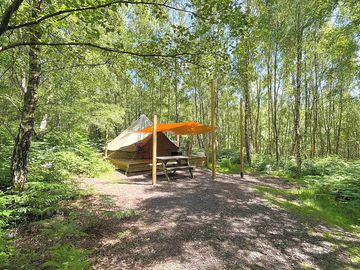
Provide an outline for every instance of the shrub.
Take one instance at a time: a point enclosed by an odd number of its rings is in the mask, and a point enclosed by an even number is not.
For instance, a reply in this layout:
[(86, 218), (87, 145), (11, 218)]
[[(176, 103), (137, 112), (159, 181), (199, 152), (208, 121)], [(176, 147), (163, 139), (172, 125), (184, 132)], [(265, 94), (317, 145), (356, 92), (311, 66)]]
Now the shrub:
[[(339, 159), (328, 158), (321, 160), (313, 161), (315, 168), (313, 172), (314, 175), (305, 175), (304, 179), (308, 186), (314, 189), (319, 194), (328, 194), (337, 200), (337, 201), (346, 202), (360, 203), (360, 162), (349, 162), (347, 163)], [(315, 165), (320, 164), (318, 169)]]
[(8, 132), (6, 132), (0, 128), (0, 189), (4, 189), (5, 187), (9, 186), (10, 182), (10, 176), (9, 172), (10, 168), (10, 161), (13, 148), (13, 140), (10, 136)]
[(347, 163), (343, 160), (338, 157), (334, 156), (330, 156), (330, 157), (321, 158), (309, 159), (304, 160), (303, 164), (302, 173), (303, 176), (310, 175), (321, 175), (319, 176), (329, 175), (341, 172), (345, 170), (349, 167), (349, 164)]
[(254, 155), (252, 162), (252, 167), (255, 171), (260, 172), (269, 172), (276, 169), (277, 167), (276, 160), (274, 157), (267, 155)]
[[(84, 135), (77, 133), (64, 134), (62, 133), (54, 133), (47, 136), (41, 141), (33, 141), (29, 157), (29, 170), (28, 181), (23, 192), (14, 192), (10, 190), (0, 191), (0, 268), (6, 269), (9, 259), (12, 255), (13, 246), (12, 241), (8, 236), (12, 227), (21, 222), (39, 220), (49, 217), (62, 210), (61, 202), (65, 200), (73, 199), (79, 196), (79, 191), (75, 183), (71, 178), (74, 175), (96, 176), (98, 174), (112, 169), (112, 166), (106, 162)], [(69, 246), (65, 247), (54, 247), (51, 256), (54, 258), (47, 264), (48, 268), (59, 269), (85, 269), (85, 260), (80, 260), (83, 252)], [(0, 188), (3, 190), (9, 186), (9, 170), (10, 160), (13, 144), (13, 140), (0, 129)], [(63, 264), (63, 258), (69, 255), (71, 258), (69, 260), (70, 264)], [(76, 258), (79, 254), (80, 258), (78, 265)]]
[(87, 269), (89, 265), (89, 262), (87, 258), (89, 252), (83, 249), (77, 248), (70, 244), (62, 244), (64, 245), (57, 244), (50, 248), (49, 254), (50, 258), (49, 260), (45, 262), (43, 266), (47, 269), (75, 270), (80, 270)]
[(56, 133), (45, 138), (43, 142), (37, 142), (33, 143), (32, 149), (29, 162), (29, 172), (30, 170), (29, 180), (42, 181), (47, 181), (66, 180), (72, 175), (96, 176), (101, 173), (112, 170), (114, 168), (106, 161), (105, 161), (101, 154), (97, 152), (96, 148), (88, 141), (86, 137), (78, 133), (70, 134), (62, 134)]

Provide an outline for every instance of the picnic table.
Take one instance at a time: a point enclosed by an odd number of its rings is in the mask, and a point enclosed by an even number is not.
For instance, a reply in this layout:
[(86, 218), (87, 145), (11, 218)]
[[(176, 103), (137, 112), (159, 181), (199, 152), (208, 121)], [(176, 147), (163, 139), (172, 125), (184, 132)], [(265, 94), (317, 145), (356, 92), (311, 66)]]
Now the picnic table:
[(169, 172), (174, 173), (178, 170), (189, 170), (189, 172), (191, 176), (192, 179), (193, 177), (193, 172), (192, 174), (193, 167), (189, 165), (189, 157), (180, 155), (178, 156), (161, 156), (157, 157), (157, 162), (160, 162), (162, 166), (165, 176), (166, 176), (168, 181), (170, 181), (170, 179), (168, 174)]

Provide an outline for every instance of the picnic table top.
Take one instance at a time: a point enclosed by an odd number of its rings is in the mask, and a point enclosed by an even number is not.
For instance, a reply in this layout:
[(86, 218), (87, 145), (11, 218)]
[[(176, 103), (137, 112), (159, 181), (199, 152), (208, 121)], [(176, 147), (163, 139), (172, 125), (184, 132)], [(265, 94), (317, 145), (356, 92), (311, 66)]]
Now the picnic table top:
[(160, 156), (156, 158), (159, 160), (165, 161), (172, 160), (182, 160), (189, 159), (189, 156), (186, 156), (181, 155), (177, 156)]

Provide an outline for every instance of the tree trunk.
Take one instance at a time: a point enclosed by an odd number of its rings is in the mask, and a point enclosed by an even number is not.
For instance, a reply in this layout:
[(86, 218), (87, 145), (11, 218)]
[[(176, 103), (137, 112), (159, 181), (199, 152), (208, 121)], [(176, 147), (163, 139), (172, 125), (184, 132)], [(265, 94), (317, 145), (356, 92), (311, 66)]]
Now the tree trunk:
[[(261, 135), (260, 130), (260, 114), (261, 96), (261, 81), (259, 78), (258, 82), (256, 98), (256, 105), (257, 103), (256, 111), (255, 136), (255, 148), (257, 153), (261, 152), (260, 151), (260, 147)], [(259, 134), (260, 132), (260, 136)]]
[(272, 100), (271, 96), (272, 88), (272, 79), (270, 63), (270, 48), (269, 51), (269, 55), (267, 59), (267, 71), (268, 87), (267, 100), (268, 98), (267, 106), (268, 122), (267, 120), (268, 128), (267, 126), (268, 132), (268, 154), (272, 155), (272, 148), (273, 150), (272, 143), (272, 131), (271, 127), (272, 113)]
[(278, 97), (277, 84), (276, 86), (277, 80), (277, 44), (275, 44), (274, 63), (274, 74), (273, 93), (273, 120), (274, 138), (275, 146), (276, 160), (278, 164), (280, 156), (279, 149), (279, 138), (277, 122), (277, 105)]
[[(314, 81), (315, 85), (313, 92), (313, 102), (312, 107), (313, 123), (312, 127), (311, 146), (311, 156), (313, 159), (316, 155), (316, 140), (318, 120), (318, 71), (317, 54), (315, 51), (314, 57), (314, 73), (315, 79), (314, 77), (315, 83)], [(315, 50), (316, 50), (317, 41), (315, 36)]]
[(176, 58), (175, 60), (175, 64), (174, 83), (175, 101), (175, 121), (176, 123), (179, 122), (179, 102), (178, 93), (179, 95), (178, 86), (178, 63)]
[(340, 92), (340, 97), (339, 120), (337, 129), (336, 140), (336, 148), (335, 152), (338, 156), (339, 152), (340, 140), (342, 124), (343, 106), (343, 88), (341, 85)]
[[(40, 81), (40, 74), (41, 70), (40, 61), (40, 48), (37, 46), (29, 46), (29, 75), (26, 93), (24, 95), (23, 106), (19, 128), (14, 147), (11, 163), (11, 177), (14, 189), (17, 190), (23, 190), (25, 183), (26, 185), (28, 171), (27, 169), (29, 152), (32, 138), (34, 131), (34, 121), (35, 113), (38, 97), (37, 93)], [(39, 41), (41, 37), (41, 29), (37, 26), (32, 26), (29, 31), (31, 44)], [(41, 1), (34, 0), (32, 3), (32, 17), (35, 21), (40, 11)]]
[(304, 156), (305, 154), (305, 158), (307, 158), (308, 140), (308, 136), (310, 128), (311, 130), (310, 123), (311, 119), (310, 108), (310, 91), (308, 86), (307, 71), (306, 59), (305, 58), (304, 65), (304, 82), (305, 102), (305, 110), (304, 129), (303, 149)]
[(252, 112), (251, 95), (249, 69), (249, 52), (247, 47), (246, 52), (245, 67), (244, 80), (245, 88), (244, 86), (245, 108), (245, 139), (246, 157), (248, 164), (251, 165), (252, 145)]
[(301, 142), (300, 123), (300, 119), (301, 97), (301, 72), (302, 50), (302, 28), (300, 24), (300, 7), (297, 13), (297, 35), (296, 58), (296, 83), (295, 94), (294, 121), (295, 143), (295, 153), (297, 169), (297, 175), (299, 176), (301, 173), (301, 166), (302, 162), (301, 155)]

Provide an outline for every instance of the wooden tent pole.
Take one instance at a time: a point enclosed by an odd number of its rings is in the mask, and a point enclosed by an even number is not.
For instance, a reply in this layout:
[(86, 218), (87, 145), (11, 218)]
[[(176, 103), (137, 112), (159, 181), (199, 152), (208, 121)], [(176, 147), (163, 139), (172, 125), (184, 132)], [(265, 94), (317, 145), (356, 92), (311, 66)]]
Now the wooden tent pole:
[(157, 115), (154, 115), (153, 122), (153, 136), (152, 161), (152, 185), (156, 185), (157, 179)]
[(180, 135), (176, 135), (177, 146), (180, 147)]
[(240, 99), (240, 174), (242, 179), (244, 176), (244, 157), (243, 153), (244, 141), (244, 113), (243, 111), (244, 103), (242, 99)]
[(105, 131), (105, 158), (109, 157), (108, 156), (108, 129), (106, 126)]
[(211, 118), (212, 138), (212, 178), (215, 179), (216, 175), (216, 135), (215, 128), (216, 130), (215, 107), (215, 97), (216, 85), (216, 81), (214, 80), (212, 80), (211, 85)]

